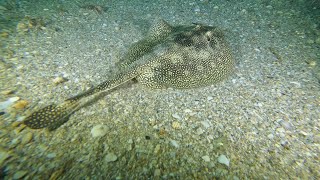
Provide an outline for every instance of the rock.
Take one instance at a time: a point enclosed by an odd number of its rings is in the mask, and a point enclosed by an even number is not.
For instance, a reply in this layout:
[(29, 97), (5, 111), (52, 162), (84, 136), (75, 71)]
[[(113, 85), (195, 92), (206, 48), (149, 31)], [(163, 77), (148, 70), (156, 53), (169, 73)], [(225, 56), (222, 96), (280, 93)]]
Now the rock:
[(106, 134), (108, 131), (108, 129), (106, 125), (98, 125), (94, 126), (91, 130), (91, 133), (92, 137), (101, 137), (105, 135), (106, 135)]
[(57, 77), (52, 80), (55, 85), (57, 85), (65, 82), (69, 79), (67, 79), (63, 77), (59, 77), (61, 76)]
[(28, 172), (26, 171), (18, 171), (13, 175), (13, 179), (20, 179), (24, 177)]
[(49, 155), (48, 153), (46, 157), (50, 159), (55, 158), (56, 157), (56, 153), (49, 153)]
[(105, 158), (105, 160), (107, 163), (116, 161), (117, 160), (117, 156), (113, 153), (108, 153)]
[(157, 154), (159, 152), (160, 148), (160, 144), (157, 144), (154, 150), (154, 153)]
[(228, 158), (227, 160), (227, 157), (224, 155), (220, 155), (218, 158), (218, 162), (225, 165), (229, 167), (230, 162)]
[(9, 95), (14, 93), (14, 91), (12, 90), (4, 90), (3, 92), (2, 90), (0, 94), (5, 95)]
[(28, 143), (32, 140), (33, 136), (34, 135), (30, 132), (29, 132), (23, 136), (21, 140), (21, 144), (24, 145)]
[(204, 130), (202, 128), (198, 128), (196, 132), (197, 135), (200, 135), (204, 133)]
[(7, 101), (1, 102), (0, 103), (0, 110), (2, 110), (6, 109), (12, 105), (21, 98), (18, 97), (13, 97), (9, 98)]
[(9, 153), (7, 151), (1, 150), (0, 151), (0, 165), (1, 167), (3, 163), (6, 159), (10, 157)]
[(179, 146), (178, 142), (174, 140), (170, 140), (170, 142), (174, 147), (179, 148)]
[(160, 176), (161, 174), (161, 170), (159, 169), (155, 169), (154, 174), (154, 176)]
[(207, 99), (209, 101), (210, 101), (214, 98), (212, 96), (208, 96)]
[(29, 102), (25, 100), (21, 100), (19, 101), (12, 106), (13, 108), (18, 109), (24, 109), (29, 103)]
[(181, 120), (182, 119), (179, 115), (175, 113), (176, 114), (172, 114), (172, 117), (176, 119)]
[(172, 128), (175, 129), (180, 129), (181, 127), (180, 123), (177, 121), (176, 121), (172, 123)]
[(210, 162), (210, 157), (206, 155), (201, 157), (203, 158), (202, 159), (206, 162)]
[(320, 37), (319, 37), (315, 40), (315, 44), (316, 42), (319, 46), (320, 44)]
[(201, 121), (201, 123), (205, 128), (209, 128), (210, 126), (210, 124), (208, 120), (204, 121)]
[(267, 134), (268, 139), (273, 139), (274, 137), (274, 135), (273, 134), (269, 134), (268, 136)]

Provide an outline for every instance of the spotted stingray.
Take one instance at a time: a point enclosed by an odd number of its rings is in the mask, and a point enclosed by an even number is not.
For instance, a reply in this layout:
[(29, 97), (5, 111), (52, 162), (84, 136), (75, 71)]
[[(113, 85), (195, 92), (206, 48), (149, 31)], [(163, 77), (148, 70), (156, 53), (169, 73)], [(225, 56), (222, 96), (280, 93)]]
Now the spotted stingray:
[(68, 99), (59, 104), (51, 104), (30, 114), (23, 122), (27, 126), (34, 129), (46, 128), (54, 129), (62, 124), (77, 110), (83, 106), (88, 99), (92, 99), (103, 92), (107, 92), (130, 80), (135, 79), (144, 86), (151, 88), (173, 88), (182, 89), (208, 86), (218, 82), (226, 78), (234, 70), (234, 61), (232, 57), (231, 52), (224, 38), (222, 31), (215, 27), (197, 24), (193, 24), (188, 26), (170, 26), (167, 22), (160, 20), (152, 26), (145, 38), (132, 45), (121, 60), (119, 66), (119, 71), (98, 85), (86, 91)]

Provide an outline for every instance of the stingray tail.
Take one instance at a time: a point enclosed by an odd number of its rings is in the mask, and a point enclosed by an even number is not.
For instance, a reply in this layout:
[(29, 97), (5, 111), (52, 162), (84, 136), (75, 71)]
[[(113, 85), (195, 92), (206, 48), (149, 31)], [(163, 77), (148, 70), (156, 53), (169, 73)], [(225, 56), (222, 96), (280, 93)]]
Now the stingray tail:
[(97, 97), (98, 94), (104, 92), (111, 90), (120, 85), (128, 81), (137, 76), (139, 66), (133, 66), (131, 69), (123, 73), (119, 73), (113, 77), (108, 80), (103, 82), (95, 87), (88, 90), (82, 93), (70, 98), (66, 100), (62, 103), (57, 105), (56, 104), (52, 104), (34, 112), (26, 118), (23, 122), (24, 124), (33, 129), (49, 128), (50, 131), (55, 129), (67, 121), (70, 116), (84, 105)]
[(58, 105), (54, 104), (49, 105), (45, 107), (34, 112), (26, 118), (23, 122), (24, 124), (33, 129), (48, 128), (49, 130), (53, 130), (60, 126), (65, 122), (67, 121), (70, 115), (76, 111), (79, 107), (80, 102), (76, 100), (67, 100), (62, 103)]

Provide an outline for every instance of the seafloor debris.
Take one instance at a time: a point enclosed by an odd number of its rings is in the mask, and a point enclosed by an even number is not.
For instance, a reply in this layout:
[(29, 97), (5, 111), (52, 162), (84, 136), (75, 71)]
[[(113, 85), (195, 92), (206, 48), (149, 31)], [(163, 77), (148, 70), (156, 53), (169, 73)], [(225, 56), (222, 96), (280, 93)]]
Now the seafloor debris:
[(29, 102), (25, 100), (21, 100), (17, 102), (18, 103), (13, 104), (12, 108), (13, 107), (16, 109), (24, 109), (29, 103)]
[(19, 21), (16, 27), (17, 32), (21, 34), (27, 33), (28, 32), (32, 30), (42, 30), (46, 29), (47, 22), (45, 22), (43, 18), (33, 18), (29, 16), (25, 16), (22, 20)]
[(60, 76), (57, 77), (52, 80), (55, 85), (57, 85), (65, 82), (69, 80), (68, 79)]

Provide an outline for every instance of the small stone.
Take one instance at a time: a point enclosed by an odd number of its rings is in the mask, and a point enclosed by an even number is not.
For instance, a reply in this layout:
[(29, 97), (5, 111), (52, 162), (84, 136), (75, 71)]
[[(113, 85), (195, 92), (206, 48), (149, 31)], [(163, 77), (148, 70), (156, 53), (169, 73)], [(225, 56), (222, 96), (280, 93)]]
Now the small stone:
[(175, 113), (176, 114), (172, 114), (172, 118), (173, 117), (176, 119), (181, 120), (182, 119), (179, 115)]
[(51, 180), (55, 180), (60, 179), (60, 178), (63, 174), (65, 170), (66, 169), (61, 168), (51, 174), (51, 175), (49, 179)]
[(103, 125), (98, 125), (94, 126), (91, 130), (91, 133), (92, 137), (101, 137), (107, 134), (108, 130), (107, 126)]
[(154, 176), (160, 176), (161, 174), (161, 170), (159, 169), (155, 169), (154, 174)]
[(209, 101), (213, 99), (213, 97), (212, 96), (208, 96), (207, 99)]
[(307, 61), (308, 65), (311, 67), (315, 67), (317, 65), (317, 61), (312, 59), (312, 60)]
[(154, 150), (154, 153), (157, 154), (159, 152), (160, 148), (160, 144), (157, 144)]
[(22, 171), (18, 171), (13, 175), (13, 179), (20, 179), (24, 177), (24, 176), (29, 172), (25, 171), (20, 170)]
[(23, 136), (21, 140), (21, 144), (24, 145), (28, 143), (32, 140), (33, 136), (34, 135), (30, 132), (27, 133), (27, 134)]
[(18, 97), (13, 97), (9, 98), (7, 101), (1, 102), (0, 103), (0, 110), (2, 110), (6, 109), (12, 105), (21, 98)]
[(8, 38), (9, 37), (9, 33), (7, 32), (1, 32), (0, 35), (0, 37), (4, 38)]
[(15, 128), (14, 130), (15, 134), (19, 134), (22, 130), (26, 128), (26, 125), (25, 124), (21, 124), (21, 125)]
[(308, 133), (301, 130), (299, 133), (304, 136), (308, 136)]
[(204, 133), (203, 129), (202, 128), (198, 128), (196, 132), (197, 135), (200, 135)]
[(3, 6), (0, 5), (0, 10), (7, 11), (8, 9)]
[(209, 121), (201, 121), (201, 123), (205, 128), (209, 128), (210, 126), (210, 125)]
[(67, 79), (63, 77), (59, 76), (60, 77), (57, 77), (52, 80), (54, 84), (55, 84), (57, 85), (65, 82), (69, 79)]
[(21, 100), (19, 101), (12, 106), (13, 108), (18, 109), (24, 109), (29, 103), (29, 102), (25, 100)]
[(309, 44), (313, 44), (315, 41), (312, 39), (308, 39), (307, 42)]
[(315, 44), (316, 42), (319, 46), (320, 44), (320, 37), (319, 37), (315, 40)]
[(179, 148), (179, 146), (178, 142), (174, 140), (170, 140), (171, 146), (172, 144), (175, 148)]
[(0, 166), (2, 166), (5, 160), (10, 157), (9, 153), (8, 152), (4, 150), (0, 150)]
[(14, 91), (12, 90), (5, 90), (0, 92), (2, 93), (0, 94), (5, 95), (9, 95), (14, 93)]
[(267, 139), (273, 139), (274, 137), (274, 135), (273, 134), (269, 134), (267, 137), (269, 138)]
[(56, 157), (56, 153), (49, 153), (46, 157), (50, 159), (55, 158)]
[(285, 129), (281, 127), (279, 128), (278, 128), (275, 130), (281, 133), (285, 132)]
[(110, 153), (106, 155), (105, 160), (107, 163), (116, 161), (117, 160), (117, 156), (113, 153)]
[(14, 127), (18, 127), (21, 123), (22, 122), (16, 121), (12, 123), (11, 126)]
[(176, 121), (172, 123), (172, 128), (175, 129), (180, 129), (181, 127), (180, 123)]
[(228, 158), (227, 160), (227, 157), (224, 155), (220, 155), (218, 158), (218, 162), (225, 165), (229, 167), (230, 162)]
[(202, 159), (206, 162), (210, 162), (210, 157), (206, 155), (201, 157), (203, 158)]

